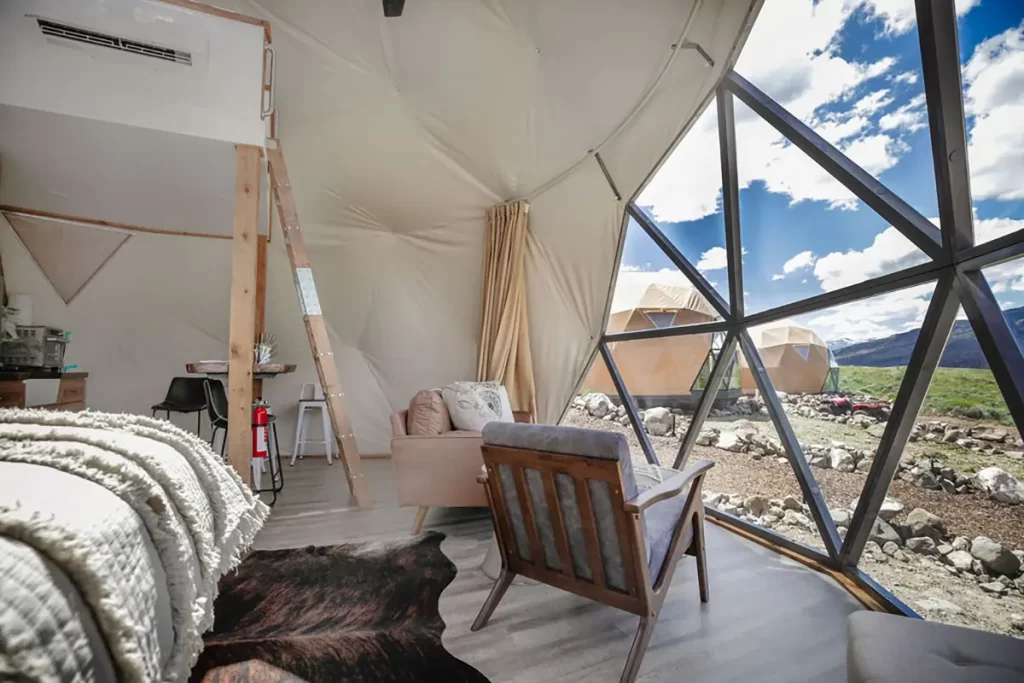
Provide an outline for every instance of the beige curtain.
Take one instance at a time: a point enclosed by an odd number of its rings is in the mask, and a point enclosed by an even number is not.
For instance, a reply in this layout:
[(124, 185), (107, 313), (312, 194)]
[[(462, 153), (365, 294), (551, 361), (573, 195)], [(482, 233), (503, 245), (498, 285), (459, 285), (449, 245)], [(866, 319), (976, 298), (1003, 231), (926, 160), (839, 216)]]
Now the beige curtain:
[(536, 419), (536, 396), (530, 345), (525, 280), (525, 259), (528, 230), (529, 205), (521, 200), (489, 208), (487, 215), (487, 231), (483, 275), (483, 299), (482, 322), (477, 378), (481, 381), (499, 381), (506, 387), (513, 410), (529, 411)]

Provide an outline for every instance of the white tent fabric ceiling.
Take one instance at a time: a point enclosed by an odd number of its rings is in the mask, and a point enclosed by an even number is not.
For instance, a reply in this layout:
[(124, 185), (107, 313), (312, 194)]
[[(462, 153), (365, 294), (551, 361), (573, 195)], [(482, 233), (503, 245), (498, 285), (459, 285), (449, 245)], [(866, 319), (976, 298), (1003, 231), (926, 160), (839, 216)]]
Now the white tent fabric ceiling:
[[(360, 449), (364, 454), (389, 451), (389, 412), (404, 406), (415, 391), (474, 377), (480, 321), (481, 270), (486, 208), (499, 202), (525, 197), (531, 205), (527, 269), (528, 301), (540, 421), (557, 421), (589, 363), (604, 324), (628, 200), (707, 101), (724, 69), (732, 64), (760, 4), (758, 0), (707, 2), (600, 0), (408, 0), (402, 17), (384, 19), (380, 1), (222, 0), (216, 4), (271, 21), (276, 59), (276, 102), (282, 146)], [(301, 364), (295, 378), (268, 383), (268, 398), (277, 405), (293, 404), (298, 381), (315, 381), (280, 240), (274, 237), (268, 271), (267, 328), (280, 340), (282, 357)], [(623, 199), (618, 201), (592, 154), (599, 151)], [(680, 48), (686, 40), (696, 42), (715, 60), (712, 68), (697, 50)], [(169, 377), (155, 378), (149, 395), (160, 394)], [(219, 273), (210, 278), (211, 292), (225, 280)], [(141, 235), (136, 241), (168, 239)]]

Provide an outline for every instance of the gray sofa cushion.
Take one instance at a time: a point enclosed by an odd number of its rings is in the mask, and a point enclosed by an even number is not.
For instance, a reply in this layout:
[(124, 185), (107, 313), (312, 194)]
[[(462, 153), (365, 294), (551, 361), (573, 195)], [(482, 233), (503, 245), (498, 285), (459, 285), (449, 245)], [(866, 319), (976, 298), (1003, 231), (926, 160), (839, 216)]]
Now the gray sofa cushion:
[(971, 629), (898, 616), (863, 611), (849, 615), (848, 682), (853, 683), (1018, 683), (1024, 680), (1024, 642), (1015, 638)]

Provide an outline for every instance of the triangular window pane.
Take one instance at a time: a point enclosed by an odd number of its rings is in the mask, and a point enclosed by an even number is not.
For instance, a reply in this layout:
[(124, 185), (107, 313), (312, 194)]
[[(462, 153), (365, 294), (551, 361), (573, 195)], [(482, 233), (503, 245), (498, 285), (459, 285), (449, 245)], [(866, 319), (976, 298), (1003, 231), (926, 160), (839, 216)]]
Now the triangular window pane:
[(128, 239), (129, 235), (119, 232), (46, 219), (25, 217), (5, 214), (15, 232), (41, 270), (64, 301), (68, 304), (75, 297)]
[[(991, 370), (987, 366), (971, 326), (961, 310), (926, 395), (925, 401), (888, 492), (891, 526), (900, 536), (900, 554), (890, 555), (869, 544), (858, 566), (927, 620), (967, 626), (1002, 633), (1011, 633), (1011, 600), (993, 600), (991, 592), (1000, 581), (998, 571), (973, 557), (970, 551), (974, 538), (983, 536), (1003, 546), (1006, 552), (1024, 547), (1024, 528), (1020, 523), (1020, 506), (1009, 503), (1009, 476), (1024, 482), (1024, 448)], [(865, 392), (886, 396), (897, 378), (885, 376), (903, 368), (854, 368), (859, 371), (858, 382)], [(939, 554), (931, 555), (930, 542), (905, 540), (930, 535)], [(933, 515), (940, 520), (925, 527), (919, 524)], [(930, 514), (916, 513), (914, 521), (909, 517), (918, 508)], [(1016, 589), (1012, 583), (1005, 593), (1011, 596)], [(994, 605), (985, 609), (972, 609), (974, 605)]]
[[(737, 98), (735, 102), (737, 125), (737, 154), (740, 173), (740, 220), (744, 257), (743, 280), (746, 312), (751, 313), (770, 309), (902, 270), (927, 261), (927, 256), (891, 225), (858, 200), (844, 200), (852, 196), (842, 185), (794, 145), (781, 139), (765, 148), (764, 139), (771, 139), (774, 130)], [(763, 179), (763, 167), (779, 165), (786, 170)]]
[[(918, 29), (912, 3), (881, 2), (836, 4), (766, 0), (737, 61), (736, 71), (928, 218), (938, 215)], [(795, 204), (807, 201), (824, 201), (859, 211), (869, 210), (840, 185), (820, 182), (818, 176), (801, 168), (794, 151), (778, 146), (779, 134), (772, 136), (758, 136), (755, 148), (748, 148), (751, 181), (766, 183)], [(737, 111), (737, 137), (742, 151), (754, 125)], [(974, 49), (961, 43), (961, 55), (970, 56)], [(978, 41), (992, 34), (979, 32)], [(1001, 92), (998, 87), (989, 87), (989, 92)]]
[(721, 169), (718, 144), (717, 108), (713, 99), (676, 148), (669, 155), (636, 200), (636, 205), (655, 222), (668, 239), (704, 276), (725, 301), (729, 300), (728, 274), (725, 255), (725, 229), (721, 206)]
[(713, 321), (719, 317), (713, 307), (692, 285), (689, 279), (673, 265), (642, 228), (630, 219), (627, 229), (621, 264), (612, 298), (606, 331), (612, 333)]

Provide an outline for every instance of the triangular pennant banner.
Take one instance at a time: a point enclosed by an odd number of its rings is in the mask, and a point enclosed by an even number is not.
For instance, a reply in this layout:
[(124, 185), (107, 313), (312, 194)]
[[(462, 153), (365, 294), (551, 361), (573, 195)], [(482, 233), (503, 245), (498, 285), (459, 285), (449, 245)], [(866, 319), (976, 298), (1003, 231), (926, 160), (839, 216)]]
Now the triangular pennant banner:
[(47, 219), (39, 219), (7, 214), (7, 218), (16, 233), (41, 270), (64, 301), (69, 304), (95, 275), (111, 258), (130, 236), (121, 232)]

